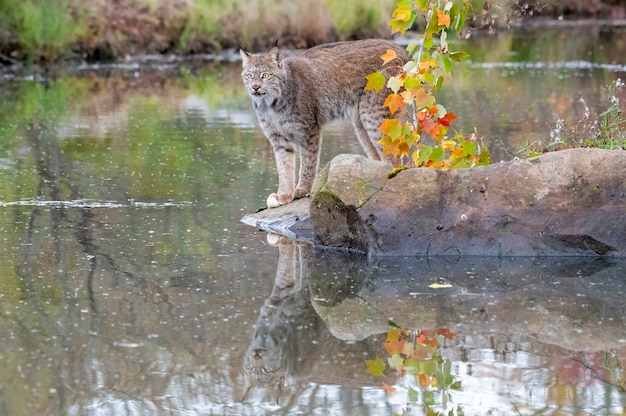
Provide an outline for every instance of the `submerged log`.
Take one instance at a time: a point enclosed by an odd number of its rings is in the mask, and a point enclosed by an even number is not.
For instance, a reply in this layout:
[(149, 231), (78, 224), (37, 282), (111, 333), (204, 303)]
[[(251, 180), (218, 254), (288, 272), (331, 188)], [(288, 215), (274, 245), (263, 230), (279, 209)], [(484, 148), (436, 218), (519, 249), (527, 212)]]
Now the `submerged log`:
[[(517, 159), (476, 168), (445, 171), (427, 168), (408, 169), (389, 179), (390, 165), (354, 155), (341, 155), (332, 160), (318, 175), (309, 208), (313, 239), (319, 245), (354, 250), (377, 256), (485, 255), (492, 256), (626, 256), (626, 152), (594, 149), (573, 149), (551, 153), (530, 159)], [(269, 211), (266, 215), (280, 215), (287, 207)]]

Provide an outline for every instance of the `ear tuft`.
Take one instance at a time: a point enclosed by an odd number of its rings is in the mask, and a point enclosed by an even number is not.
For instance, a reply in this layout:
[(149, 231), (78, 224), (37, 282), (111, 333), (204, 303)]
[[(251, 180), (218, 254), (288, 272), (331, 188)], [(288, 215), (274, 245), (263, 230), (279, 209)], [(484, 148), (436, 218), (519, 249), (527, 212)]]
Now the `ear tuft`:
[(251, 55), (247, 52), (242, 49), (239, 50), (242, 60), (242, 64), (244, 68), (251, 60)]
[(282, 68), (282, 54), (280, 50), (277, 46), (274, 46), (268, 53), (265, 58), (265, 59), (270, 61), (276, 65), (280, 68)]

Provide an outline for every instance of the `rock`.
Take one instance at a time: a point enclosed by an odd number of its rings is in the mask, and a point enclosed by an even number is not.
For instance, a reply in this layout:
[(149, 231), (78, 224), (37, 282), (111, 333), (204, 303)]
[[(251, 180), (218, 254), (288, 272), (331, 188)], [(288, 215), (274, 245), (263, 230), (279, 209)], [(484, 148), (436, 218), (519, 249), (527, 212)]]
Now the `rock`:
[(392, 166), (354, 155), (341, 155), (332, 160), (318, 175), (310, 207), (310, 215), (315, 241), (322, 245), (360, 251), (377, 256), (401, 255), (406, 256), (443, 255), (532, 256), (626, 256), (626, 152), (594, 149), (572, 149), (547, 154), (531, 159), (518, 159), (482, 167), (444, 171), (426, 168), (404, 170), (391, 179), (386, 178)]
[(295, 201), (287, 205), (271, 209), (265, 209), (254, 214), (245, 215), (241, 220), (245, 224), (258, 228), (262, 230), (286, 236), (293, 240), (311, 242), (313, 241), (313, 234), (310, 221), (309, 210), (309, 206), (310, 202), (308, 198), (304, 198)]

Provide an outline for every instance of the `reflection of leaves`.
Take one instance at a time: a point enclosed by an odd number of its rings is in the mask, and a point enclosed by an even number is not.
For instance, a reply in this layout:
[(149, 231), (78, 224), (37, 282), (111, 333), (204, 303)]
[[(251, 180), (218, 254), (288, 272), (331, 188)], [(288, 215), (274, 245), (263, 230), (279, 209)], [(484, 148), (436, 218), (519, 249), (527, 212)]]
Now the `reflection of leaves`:
[[(388, 354), (387, 363), (388, 367), (407, 378), (409, 383), (406, 387), (410, 403), (416, 403), (420, 400), (419, 391), (423, 393), (423, 401), (428, 415), (440, 415), (453, 413), (441, 413), (433, 409), (432, 406), (447, 408), (451, 403), (452, 397), (448, 391), (452, 389), (457, 390), (461, 388), (461, 381), (455, 381), (452, 372), (452, 361), (441, 356), (440, 343), (445, 339), (452, 339), (458, 335), (447, 328), (440, 328), (420, 330), (403, 329), (390, 322), (393, 327), (388, 331), (384, 346)], [(366, 360), (368, 372), (376, 376), (382, 376), (385, 369), (385, 362), (378, 356), (375, 360)], [(389, 393), (395, 392), (397, 388), (383, 383), (383, 388)], [(435, 391), (441, 392), (441, 400), (436, 400)], [(456, 410), (461, 410), (460, 407), (452, 405)]]
[(383, 388), (389, 395), (397, 390), (396, 388), (385, 383), (383, 383)]
[(386, 366), (384, 362), (380, 357), (377, 357), (373, 360), (366, 360), (366, 362), (367, 368), (369, 373), (375, 376), (382, 376), (383, 372), (384, 371)]
[(428, 287), (434, 289), (446, 288), (450, 288), (453, 286), (450, 284), (445, 284), (433, 283), (428, 286)]

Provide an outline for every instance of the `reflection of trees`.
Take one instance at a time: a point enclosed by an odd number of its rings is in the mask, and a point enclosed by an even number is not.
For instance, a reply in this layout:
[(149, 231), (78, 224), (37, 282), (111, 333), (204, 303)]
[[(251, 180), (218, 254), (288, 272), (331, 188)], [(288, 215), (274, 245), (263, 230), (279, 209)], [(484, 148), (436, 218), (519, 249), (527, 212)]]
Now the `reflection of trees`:
[[(194, 255), (194, 250), (188, 250), (183, 258), (178, 257), (178, 244), (185, 244), (178, 236), (191, 235), (196, 207), (181, 209), (174, 207), (158, 209), (92, 207), (48, 202), (82, 200), (90, 183), (80, 179), (90, 175), (64, 151), (53, 127), (43, 122), (28, 127), (22, 150), (32, 155), (37, 200), (27, 205), (2, 209), (14, 213), (16, 231), (9, 236), (15, 241), (14, 267), (3, 271), (14, 275), (19, 299), (13, 300), (13, 293), (3, 293), (0, 314), (0, 362), (1, 402), (9, 414), (62, 414), (72, 409), (78, 413), (94, 406), (116, 412), (126, 406), (147, 410), (161, 408), (172, 396), (183, 402), (198, 401), (199, 390), (218, 390), (224, 404), (233, 400), (222, 391), (235, 383), (216, 366), (206, 365), (214, 360), (213, 354), (233, 354), (237, 362), (242, 354), (230, 348), (242, 334), (225, 335), (216, 327), (226, 319), (249, 314), (246, 302), (234, 301), (238, 296), (222, 297), (224, 283), (213, 276), (217, 261)], [(241, 290), (241, 283), (229, 285), (229, 289)], [(231, 277), (230, 270), (226, 269), (222, 276)], [(194, 373), (198, 368), (205, 368), (197, 377)], [(260, 266), (256, 268), (262, 276), (265, 267)]]

